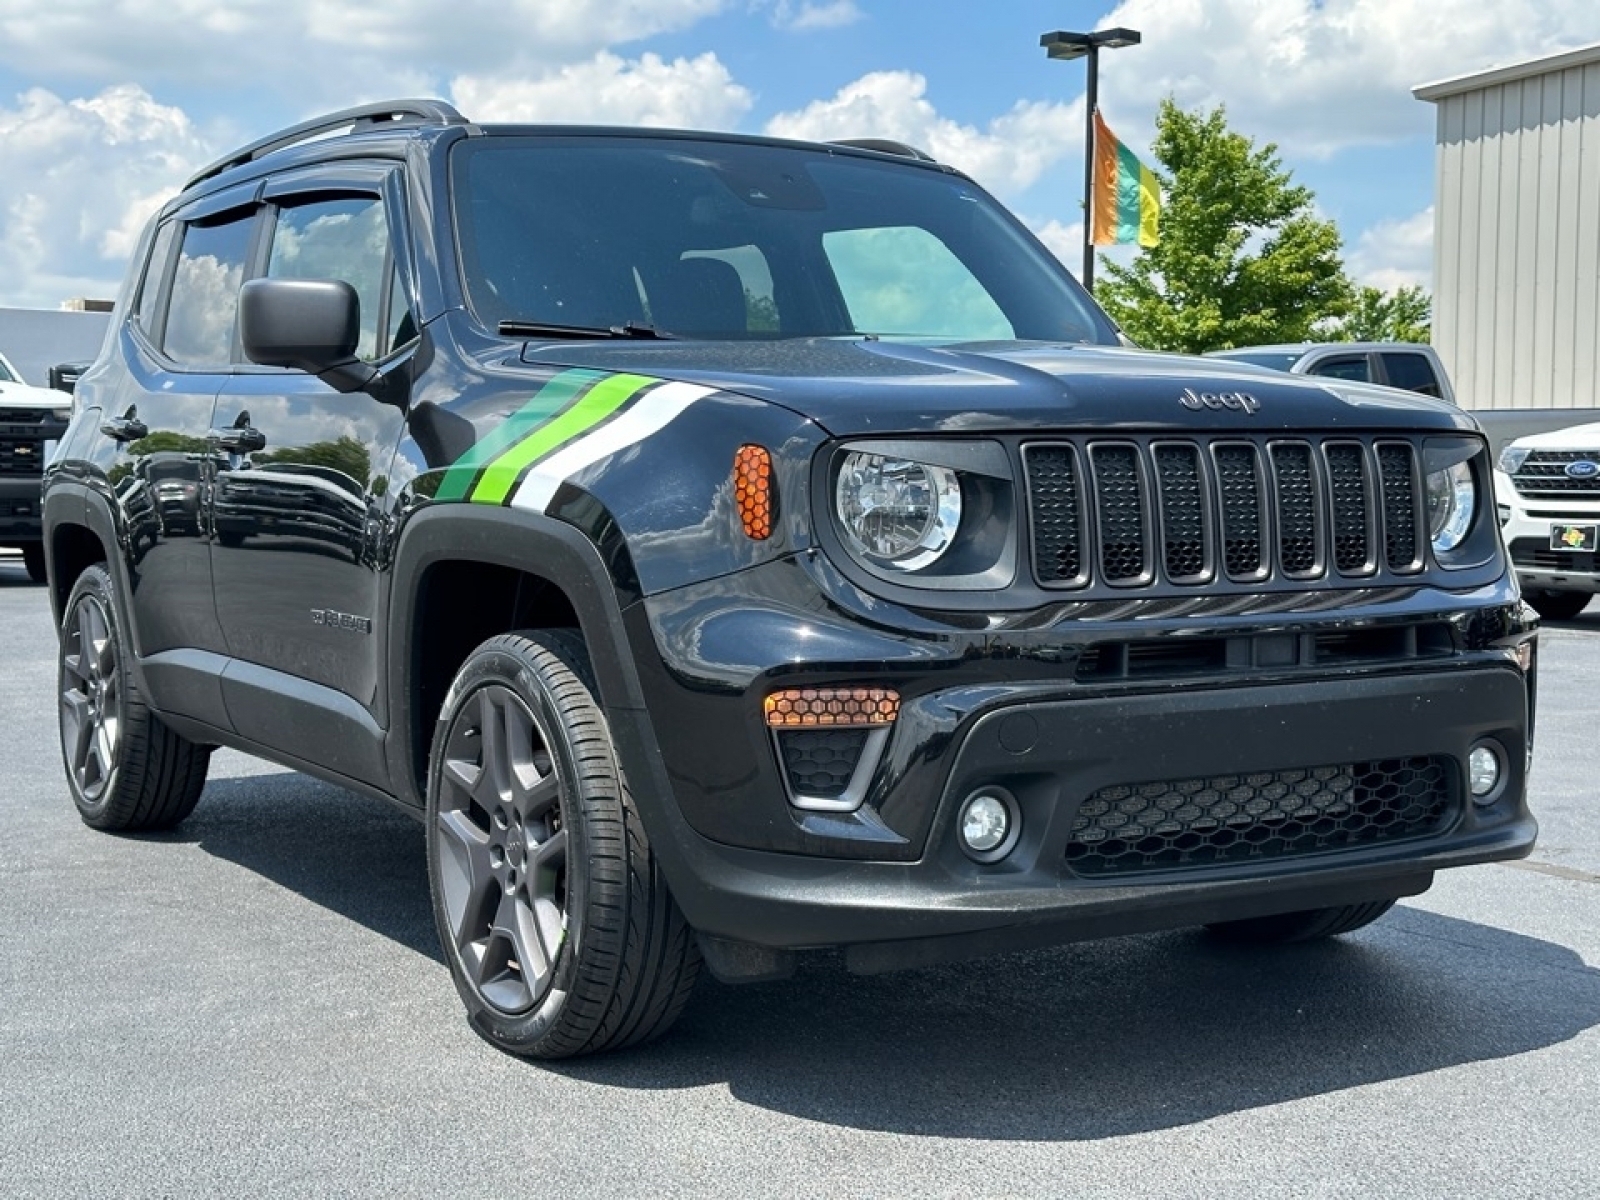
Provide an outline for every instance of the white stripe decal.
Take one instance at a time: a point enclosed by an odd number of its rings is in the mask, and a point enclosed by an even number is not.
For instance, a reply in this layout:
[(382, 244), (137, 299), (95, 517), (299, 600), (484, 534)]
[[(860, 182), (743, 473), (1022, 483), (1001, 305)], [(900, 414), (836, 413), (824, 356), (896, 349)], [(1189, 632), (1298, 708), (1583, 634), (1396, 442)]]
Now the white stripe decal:
[(712, 393), (716, 389), (680, 382), (669, 382), (648, 392), (618, 417), (534, 464), (512, 498), (510, 506), (544, 512), (562, 483), (585, 468), (658, 432), (697, 400)]

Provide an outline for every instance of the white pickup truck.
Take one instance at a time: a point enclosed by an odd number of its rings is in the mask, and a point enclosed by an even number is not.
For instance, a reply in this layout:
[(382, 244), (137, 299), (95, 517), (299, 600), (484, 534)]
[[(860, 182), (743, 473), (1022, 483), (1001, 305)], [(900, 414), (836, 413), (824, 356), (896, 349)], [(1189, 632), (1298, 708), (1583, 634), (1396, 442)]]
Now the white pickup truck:
[(0, 546), (21, 550), (29, 578), (44, 583), (46, 575), (41, 529), (41, 484), (43, 467), (71, 417), (71, 397), (61, 391), (26, 385), (7, 359), (0, 354)]

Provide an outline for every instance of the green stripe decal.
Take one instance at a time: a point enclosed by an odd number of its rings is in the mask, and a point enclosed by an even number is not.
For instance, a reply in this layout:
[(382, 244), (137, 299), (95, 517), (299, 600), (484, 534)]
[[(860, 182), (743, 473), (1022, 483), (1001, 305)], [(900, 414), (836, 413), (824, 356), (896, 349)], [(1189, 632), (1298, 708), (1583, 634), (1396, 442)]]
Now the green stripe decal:
[(474, 446), (447, 470), (435, 494), (435, 500), (461, 500), (466, 498), (480, 470), (569, 405), (588, 387), (605, 376), (605, 372), (574, 368), (554, 376), (520, 409), (506, 418), (504, 422)]
[(534, 462), (583, 434), (612, 414), (643, 389), (659, 382), (654, 378), (628, 374), (611, 375), (593, 385), (574, 403), (537, 428), (487, 465), (469, 499), (475, 503), (503, 504), (522, 474)]

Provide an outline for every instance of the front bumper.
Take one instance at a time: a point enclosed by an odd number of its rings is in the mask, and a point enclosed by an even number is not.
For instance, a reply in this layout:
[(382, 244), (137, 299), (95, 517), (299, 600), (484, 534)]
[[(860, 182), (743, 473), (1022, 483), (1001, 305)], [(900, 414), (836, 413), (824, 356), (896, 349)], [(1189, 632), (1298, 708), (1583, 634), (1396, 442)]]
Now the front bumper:
[(1522, 496), (1504, 473), (1496, 471), (1496, 497), (1502, 525), (1501, 533), (1520, 585), (1525, 588), (1600, 593), (1600, 554), (1593, 550), (1572, 550), (1553, 544), (1552, 526), (1594, 526), (1600, 531), (1600, 501), (1570, 498), (1534, 500)]
[[(1509, 603), (1454, 616), (1468, 650), (1388, 672), (1328, 671), (1317, 678), (1213, 680), (1076, 689), (1058, 651), (1023, 653), (1024, 639), (894, 640), (902, 655), (832, 663), (810, 674), (897, 684), (906, 695), (888, 750), (861, 810), (853, 814), (799, 813), (789, 808), (762, 729), (749, 734), (767, 754), (743, 753), (736, 713), (752, 706), (726, 689), (726, 720), (715, 717), (714, 684), (742, 678), (713, 637), (696, 642), (696, 685), (646, 678), (645, 694), (656, 721), (641, 713), (613, 715), (630, 774), (649, 777), (648, 794), (677, 802), (640, 805), (679, 905), (703, 936), (781, 951), (843, 945), (854, 969), (873, 970), (1000, 950), (1413, 894), (1427, 888), (1436, 869), (1526, 855), (1537, 829), (1524, 803), (1532, 688), (1511, 647), (1532, 638)], [(1085, 802), (1114, 788), (1417, 759), (1434, 761), (1449, 803), (1436, 822), (1390, 839), (1308, 841), (1192, 863), (1160, 858), (1089, 877), (1069, 857)], [(954, 826), (962, 800), (980, 787), (1001, 787), (1017, 799), (1022, 837), (1002, 862), (980, 865), (961, 851)], [(1491, 804), (1474, 804), (1467, 792), (1466, 759), (1473, 746), (1487, 739), (1500, 748), (1506, 775)], [(743, 677), (752, 694), (807, 676), (807, 666)], [(663, 730), (681, 735), (661, 751)]]

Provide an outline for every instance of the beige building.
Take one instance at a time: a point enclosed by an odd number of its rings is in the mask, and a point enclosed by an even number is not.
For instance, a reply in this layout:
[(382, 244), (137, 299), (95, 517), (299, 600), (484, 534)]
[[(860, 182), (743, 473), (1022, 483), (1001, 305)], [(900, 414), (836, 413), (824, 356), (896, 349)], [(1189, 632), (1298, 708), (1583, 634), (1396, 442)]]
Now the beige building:
[(1433, 342), (1452, 377), (1460, 403), (1472, 409), (1545, 410), (1600, 407), (1600, 45), (1416, 87), (1413, 95), (1437, 107), (1437, 172), (1435, 212)]

